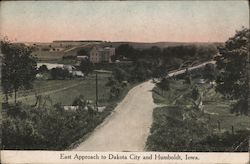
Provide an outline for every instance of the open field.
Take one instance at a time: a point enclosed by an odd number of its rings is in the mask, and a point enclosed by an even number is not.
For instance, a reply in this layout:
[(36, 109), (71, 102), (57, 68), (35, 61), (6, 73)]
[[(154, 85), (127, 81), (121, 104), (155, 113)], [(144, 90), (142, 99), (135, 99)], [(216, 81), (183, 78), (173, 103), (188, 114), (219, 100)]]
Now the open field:
[[(151, 129), (151, 134), (148, 138), (147, 145), (147, 149), (151, 151), (247, 151), (247, 143), (244, 137), (250, 131), (250, 117), (243, 115), (238, 116), (235, 114), (230, 113), (230, 107), (233, 102), (225, 99), (218, 93), (215, 92), (215, 88), (208, 83), (200, 84), (195, 84), (201, 94), (203, 92), (202, 101), (203, 108), (197, 110), (197, 109), (192, 102), (192, 90), (193, 86), (188, 84), (183, 80), (170, 80), (170, 90), (164, 91), (157, 87), (154, 88), (153, 93), (154, 102), (158, 104), (158, 106), (154, 111), (153, 115), (154, 119)], [(239, 150), (236, 146), (241, 144), (242, 146)]]
[(231, 114), (229, 110), (230, 106), (229, 105), (230, 103), (226, 101), (220, 101), (218, 102), (211, 102), (209, 103), (204, 105), (205, 110), (209, 115), (210, 113), (210, 119), (209, 124), (210, 128), (214, 131), (218, 131), (218, 121), (220, 121), (221, 132), (226, 131), (226, 130), (231, 131), (232, 126), (234, 126), (234, 131), (246, 129), (250, 130), (250, 117), (248, 116), (243, 115), (241, 116), (236, 116), (235, 114)]
[(59, 51), (60, 52), (56, 52), (42, 51), (34, 51), (36, 52), (32, 52), (32, 55), (38, 58), (39, 61), (48, 62), (55, 63), (59, 61), (64, 55), (64, 53)]
[[(22, 90), (18, 92), (18, 99), (16, 100), (23, 102), (23, 103), (33, 105), (36, 101), (35, 94), (40, 95), (42, 95), (42, 97), (47, 97), (49, 96), (52, 100), (53, 104), (60, 103), (62, 103), (62, 105), (71, 105), (74, 99), (80, 95), (82, 95), (87, 99), (94, 101), (95, 101), (95, 75), (91, 75), (85, 79), (62, 80), (45, 80), (35, 81), (33, 89), (26, 91), (27, 90)], [(108, 80), (109, 75), (103, 74), (99, 74), (98, 77), (99, 102), (102, 104), (106, 103), (109, 97), (109, 88), (105, 86)], [(13, 97), (9, 100), (13, 102)]]
[[(205, 84), (201, 85), (197, 85), (201, 91), (201, 92), (205, 92), (203, 99), (204, 110), (206, 114), (208, 114), (210, 119), (209, 124), (211, 129), (217, 131), (218, 121), (222, 122), (221, 123), (221, 131), (226, 130), (231, 130), (231, 126), (234, 126), (235, 130), (245, 129), (249, 129), (250, 131), (250, 117), (242, 115), (243, 116), (236, 116), (235, 114), (231, 114), (229, 108), (230, 110), (230, 104), (233, 103), (228, 100), (224, 100), (220, 94), (215, 92), (215, 88), (211, 88), (210, 89), (209, 84)], [(183, 80), (177, 80), (172, 82), (170, 85), (170, 91), (164, 91), (163, 95), (162, 92), (158, 87), (154, 88), (153, 96), (154, 100), (154, 102), (163, 105), (175, 105), (172, 103), (176, 102), (176, 100), (180, 99), (183, 101), (186, 101), (181, 99), (182, 95), (188, 94), (191, 90), (191, 89), (188, 84), (185, 84)], [(190, 105), (189, 103), (185, 102), (187, 104), (185, 105)]]

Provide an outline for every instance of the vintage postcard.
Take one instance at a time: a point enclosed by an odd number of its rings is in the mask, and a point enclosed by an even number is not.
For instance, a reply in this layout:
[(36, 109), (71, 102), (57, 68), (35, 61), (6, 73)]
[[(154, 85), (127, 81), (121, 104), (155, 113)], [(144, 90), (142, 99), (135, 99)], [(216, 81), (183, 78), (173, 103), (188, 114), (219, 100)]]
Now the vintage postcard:
[(99, 163), (114, 164), (118, 163), (129, 164), (139, 163), (144, 164), (154, 164), (183, 163), (188, 164), (211, 163), (244, 164), (249, 163), (250, 137), (250, 56), (249, 4), (248, 0), (214, 1), (182, 0), (178, 1), (0, 1), (0, 28), (1, 108), (1, 154), (0, 159), (2, 164), (58, 164)]

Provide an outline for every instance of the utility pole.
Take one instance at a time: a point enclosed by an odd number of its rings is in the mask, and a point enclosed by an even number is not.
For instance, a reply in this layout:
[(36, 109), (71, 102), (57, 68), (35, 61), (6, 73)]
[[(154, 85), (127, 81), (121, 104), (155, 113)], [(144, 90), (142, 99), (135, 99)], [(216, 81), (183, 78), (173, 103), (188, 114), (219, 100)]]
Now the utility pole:
[(94, 71), (96, 75), (96, 102), (95, 103), (97, 112), (98, 110), (98, 73), (101, 73), (99, 74), (104, 73), (112, 74), (112, 72), (111, 71), (101, 70), (94, 70)]
[(98, 72), (96, 70), (96, 108), (98, 112)]

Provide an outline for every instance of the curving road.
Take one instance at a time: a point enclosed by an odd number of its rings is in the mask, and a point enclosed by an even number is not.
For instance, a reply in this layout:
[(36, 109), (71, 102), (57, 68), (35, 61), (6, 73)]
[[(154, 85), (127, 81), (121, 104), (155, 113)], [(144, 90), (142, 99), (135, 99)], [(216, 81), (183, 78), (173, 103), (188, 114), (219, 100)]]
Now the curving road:
[(151, 81), (147, 81), (131, 89), (121, 103), (119, 103), (113, 113), (99, 126), (95, 130), (88, 138), (75, 149), (76, 151), (80, 150), (87, 151), (143, 151), (144, 149), (145, 143), (149, 134), (152, 121), (152, 113), (155, 106), (152, 96), (151, 90), (153, 89), (154, 85)]
[[(86, 151), (144, 151), (145, 143), (150, 132), (150, 128), (152, 123), (152, 116), (153, 110), (156, 106), (153, 102), (153, 100), (151, 91), (155, 85), (151, 81), (147, 81), (131, 89), (123, 100), (116, 108), (112, 114), (99, 126), (95, 130), (89, 137), (74, 150), (79, 151), (79, 150)], [(215, 61), (210, 61), (188, 68), (190, 70), (196, 69), (204, 66), (209, 63), (215, 64)], [(176, 70), (169, 73), (169, 77), (184, 73), (185, 73), (186, 69), (182, 69), (180, 70)]]

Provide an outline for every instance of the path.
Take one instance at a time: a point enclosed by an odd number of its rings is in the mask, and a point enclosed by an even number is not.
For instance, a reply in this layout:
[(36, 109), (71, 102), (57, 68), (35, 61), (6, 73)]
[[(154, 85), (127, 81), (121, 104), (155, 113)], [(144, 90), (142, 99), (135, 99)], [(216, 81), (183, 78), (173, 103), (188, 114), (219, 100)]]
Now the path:
[(145, 143), (149, 134), (152, 121), (152, 115), (155, 105), (153, 101), (151, 90), (153, 89), (154, 85), (151, 81), (147, 81), (131, 89), (121, 103), (119, 103), (113, 113), (99, 126), (95, 130), (89, 137), (86, 141), (80, 144), (75, 150), (92, 151), (143, 151), (144, 149)]
[[(131, 89), (122, 102), (118, 105), (114, 111), (101, 125), (97, 127), (91, 135), (74, 150), (79, 151), (79, 150), (86, 151), (144, 151), (146, 141), (148, 136), (150, 132), (150, 128), (152, 123), (152, 116), (153, 110), (156, 106), (153, 102), (152, 94), (151, 90), (153, 89), (154, 85), (151, 81), (147, 81)], [(191, 70), (195, 69), (203, 67), (207, 64), (215, 64), (215, 61), (209, 61), (189, 68), (187, 69)], [(186, 69), (182, 69), (180, 70), (176, 70), (169, 73), (169, 77), (184, 73), (185, 73)]]

